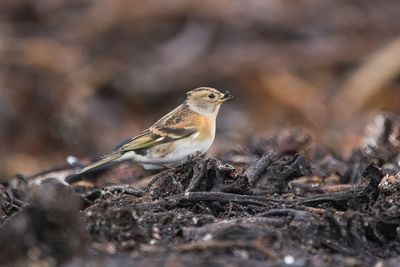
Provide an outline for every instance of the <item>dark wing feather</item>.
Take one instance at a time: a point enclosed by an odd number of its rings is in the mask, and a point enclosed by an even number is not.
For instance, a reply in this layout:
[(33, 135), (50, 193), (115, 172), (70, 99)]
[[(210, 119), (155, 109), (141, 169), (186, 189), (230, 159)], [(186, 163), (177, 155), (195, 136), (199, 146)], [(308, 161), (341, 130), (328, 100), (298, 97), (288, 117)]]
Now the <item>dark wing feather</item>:
[(198, 126), (195, 121), (189, 119), (194, 113), (187, 105), (183, 104), (178, 107), (174, 110), (166, 115), (158, 121), (151, 127), (147, 130), (143, 132), (139, 135), (133, 138), (127, 143), (122, 146), (115, 151), (124, 153), (130, 151), (132, 151), (149, 148), (157, 145), (167, 143), (181, 139), (189, 136), (193, 134), (197, 131)]
[(196, 130), (192, 128), (183, 129), (181, 128), (173, 128), (168, 127), (164, 128), (160, 128), (154, 131), (147, 130), (140, 135), (133, 138), (127, 143), (116, 150), (116, 151), (126, 153), (126, 152), (149, 148), (161, 144), (163, 144), (178, 140), (189, 136), (196, 132)]

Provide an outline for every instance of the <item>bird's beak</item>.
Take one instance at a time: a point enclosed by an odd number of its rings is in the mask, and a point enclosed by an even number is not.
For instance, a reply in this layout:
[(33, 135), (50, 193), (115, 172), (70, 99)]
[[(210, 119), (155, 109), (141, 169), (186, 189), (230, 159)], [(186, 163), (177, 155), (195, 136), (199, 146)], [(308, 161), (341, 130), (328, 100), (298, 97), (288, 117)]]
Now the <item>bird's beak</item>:
[(223, 102), (227, 101), (233, 98), (233, 95), (228, 91), (226, 91), (224, 95), (221, 99)]

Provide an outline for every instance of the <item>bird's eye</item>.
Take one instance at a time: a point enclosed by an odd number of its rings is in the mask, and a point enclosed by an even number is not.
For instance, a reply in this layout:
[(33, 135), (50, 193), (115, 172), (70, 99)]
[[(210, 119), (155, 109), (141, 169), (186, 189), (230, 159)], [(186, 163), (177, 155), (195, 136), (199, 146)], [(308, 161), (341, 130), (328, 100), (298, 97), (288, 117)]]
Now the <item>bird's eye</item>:
[(216, 97), (215, 94), (211, 94), (213, 93), (209, 94), (208, 96), (210, 99), (214, 99)]

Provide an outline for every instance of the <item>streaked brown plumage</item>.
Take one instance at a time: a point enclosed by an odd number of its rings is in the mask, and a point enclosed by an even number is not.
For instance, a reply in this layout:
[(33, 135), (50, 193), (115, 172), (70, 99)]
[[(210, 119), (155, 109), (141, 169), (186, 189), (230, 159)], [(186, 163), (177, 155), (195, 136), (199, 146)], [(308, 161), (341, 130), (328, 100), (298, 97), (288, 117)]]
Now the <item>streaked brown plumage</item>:
[(208, 150), (214, 140), (216, 119), (221, 104), (233, 97), (228, 91), (224, 94), (215, 89), (207, 87), (200, 87), (187, 93), (187, 98), (185, 102), (160, 119), (152, 126), (116, 149), (99, 161), (94, 163), (79, 171), (79, 174), (113, 161), (131, 159), (136, 162), (141, 163), (148, 169), (174, 164), (182, 161), (188, 156), (199, 152), (203, 154)]

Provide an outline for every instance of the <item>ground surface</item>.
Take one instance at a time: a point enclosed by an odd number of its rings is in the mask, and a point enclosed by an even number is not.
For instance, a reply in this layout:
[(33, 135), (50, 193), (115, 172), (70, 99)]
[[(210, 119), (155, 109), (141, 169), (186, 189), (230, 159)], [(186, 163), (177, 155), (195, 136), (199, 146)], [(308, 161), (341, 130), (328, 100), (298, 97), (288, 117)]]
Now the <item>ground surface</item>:
[[(397, 266), (400, 252), (400, 185), (399, 148), (400, 134), (397, 116), (379, 116), (371, 126), (371, 131), (365, 138), (366, 144), (346, 159), (313, 146), (313, 141), (302, 131), (282, 132), (270, 137), (254, 136), (238, 148), (220, 155), (219, 159), (192, 157), (179, 166), (151, 175), (137, 166), (129, 164), (105, 168), (81, 177), (68, 176), (75, 168), (70, 167), (48, 172), (32, 177), (17, 176), (1, 187), (0, 239), (7, 242), (0, 242), (0, 261), (5, 266), (89, 266), (190, 266)], [(56, 179), (67, 177), (72, 186), (61, 185)]]

